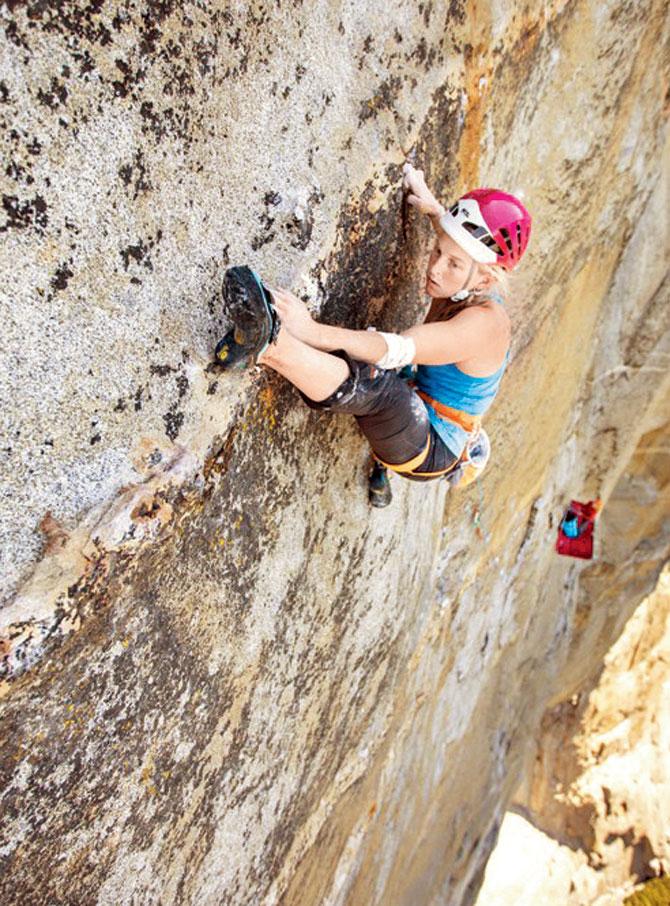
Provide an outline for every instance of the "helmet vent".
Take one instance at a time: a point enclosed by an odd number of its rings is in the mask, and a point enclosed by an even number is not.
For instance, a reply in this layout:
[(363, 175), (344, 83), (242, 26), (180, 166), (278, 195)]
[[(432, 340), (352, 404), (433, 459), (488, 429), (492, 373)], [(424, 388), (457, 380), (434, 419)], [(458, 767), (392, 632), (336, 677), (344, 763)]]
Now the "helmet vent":
[(486, 228), (468, 221), (462, 221), (461, 226), (471, 234), (475, 238), (494, 251), (498, 255), (502, 253), (498, 244)]
[(494, 251), (496, 255), (501, 255), (502, 251), (499, 245), (491, 235), (487, 233), (487, 234), (481, 237), (481, 241), (489, 248)]
[(500, 229), (500, 233), (505, 242), (506, 245), (509, 252), (513, 253), (513, 248), (508, 228), (502, 227)]
[(478, 239), (482, 239), (489, 234), (485, 227), (475, 224), (470, 221), (463, 221), (461, 225), (473, 236)]

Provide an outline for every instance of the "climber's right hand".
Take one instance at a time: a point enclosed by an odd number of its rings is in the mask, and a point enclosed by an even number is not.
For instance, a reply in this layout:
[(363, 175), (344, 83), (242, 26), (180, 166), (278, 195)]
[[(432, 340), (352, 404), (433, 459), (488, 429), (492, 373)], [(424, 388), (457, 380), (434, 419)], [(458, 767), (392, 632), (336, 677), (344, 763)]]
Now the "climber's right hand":
[(444, 213), (444, 209), (426, 185), (423, 171), (413, 167), (410, 163), (406, 163), (403, 168), (403, 188), (407, 194), (407, 202), (420, 212), (429, 216), (440, 216)]
[(319, 326), (313, 319), (305, 303), (288, 290), (277, 287), (271, 286), (267, 288), (271, 291), (273, 303), (282, 324), (290, 334), (306, 343), (310, 344), (315, 342)]

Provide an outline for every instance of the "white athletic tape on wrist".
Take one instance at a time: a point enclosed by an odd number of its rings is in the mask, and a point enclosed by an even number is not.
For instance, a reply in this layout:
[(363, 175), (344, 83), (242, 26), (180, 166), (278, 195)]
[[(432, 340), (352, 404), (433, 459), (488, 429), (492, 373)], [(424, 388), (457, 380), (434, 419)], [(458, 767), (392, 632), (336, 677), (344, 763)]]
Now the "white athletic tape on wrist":
[(416, 354), (416, 349), (415, 342), (411, 337), (406, 337), (391, 333), (378, 332), (379, 336), (383, 337), (387, 347), (387, 351), (383, 357), (374, 364), (381, 369), (392, 369), (404, 367), (412, 362)]

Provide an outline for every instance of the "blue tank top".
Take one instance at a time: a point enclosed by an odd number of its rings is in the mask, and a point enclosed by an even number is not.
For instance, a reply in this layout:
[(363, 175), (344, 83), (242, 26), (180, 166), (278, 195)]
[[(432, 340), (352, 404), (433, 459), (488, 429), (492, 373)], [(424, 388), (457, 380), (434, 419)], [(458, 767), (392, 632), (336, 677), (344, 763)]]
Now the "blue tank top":
[[(432, 398), (449, 407), (474, 415), (483, 415), (488, 409), (496, 395), (508, 361), (509, 351), (503, 363), (495, 373), (482, 377), (477, 377), (466, 374), (453, 363), (441, 365), (418, 365), (415, 378), (417, 388)], [(454, 455), (460, 456), (468, 439), (468, 433), (458, 425), (441, 418), (429, 404), (425, 403), (430, 421), (438, 434)], [(492, 293), (491, 298), (502, 305), (502, 297)]]

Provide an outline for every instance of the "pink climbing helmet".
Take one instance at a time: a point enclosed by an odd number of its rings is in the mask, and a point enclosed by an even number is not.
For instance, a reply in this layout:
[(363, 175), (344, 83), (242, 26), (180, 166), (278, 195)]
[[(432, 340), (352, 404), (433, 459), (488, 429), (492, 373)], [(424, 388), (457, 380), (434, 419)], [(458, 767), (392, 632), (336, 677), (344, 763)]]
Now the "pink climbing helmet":
[(476, 261), (483, 264), (496, 264), (508, 270), (516, 266), (527, 248), (531, 229), (531, 216), (522, 203), (513, 195), (491, 188), (479, 188), (466, 193), (448, 210), (440, 218), (440, 227)]

